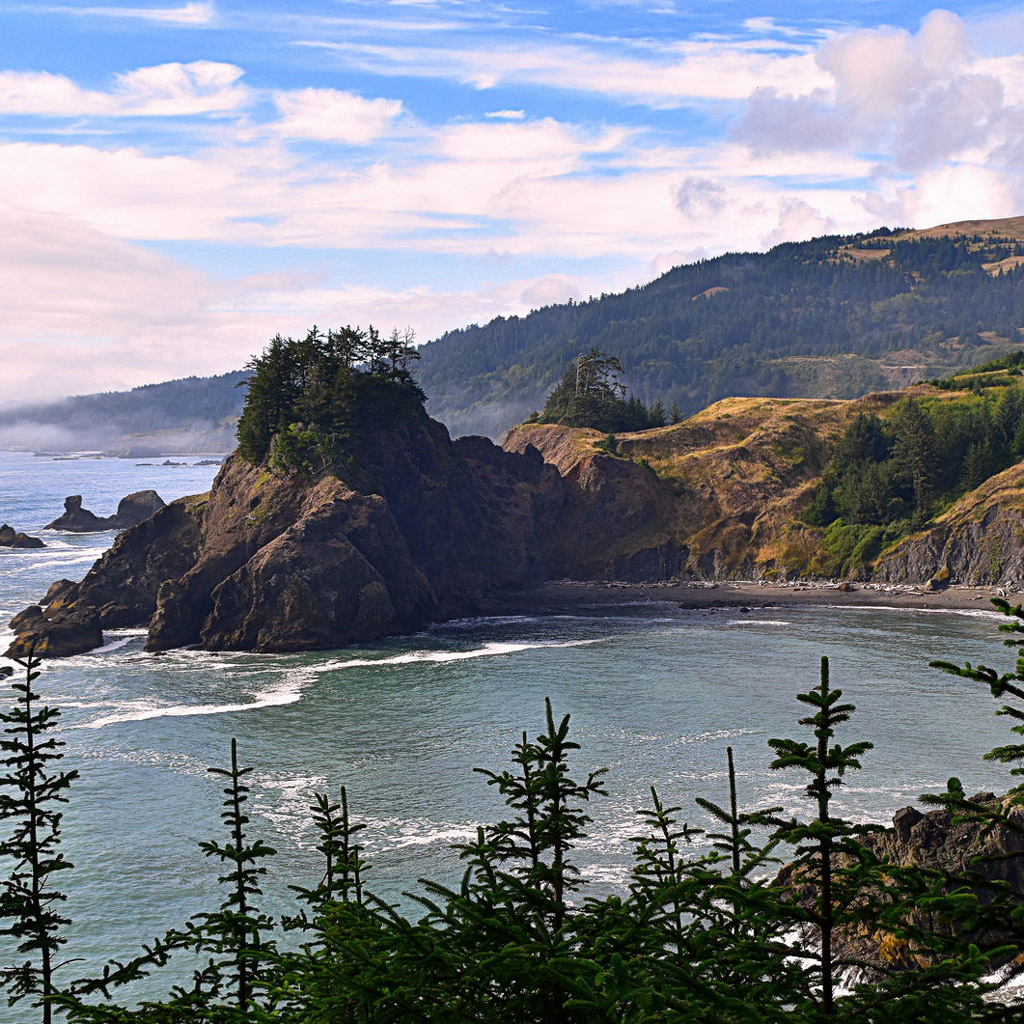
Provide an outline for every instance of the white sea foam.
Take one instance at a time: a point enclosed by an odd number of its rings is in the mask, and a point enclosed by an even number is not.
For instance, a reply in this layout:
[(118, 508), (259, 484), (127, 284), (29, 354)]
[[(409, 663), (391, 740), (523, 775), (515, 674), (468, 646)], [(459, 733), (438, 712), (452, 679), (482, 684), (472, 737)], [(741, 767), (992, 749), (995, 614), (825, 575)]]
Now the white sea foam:
[(897, 612), (903, 615), (955, 615), (964, 617), (1005, 620), (1005, 616), (993, 609), (980, 608), (976, 609), (956, 608), (929, 608), (905, 606), (844, 604), (840, 605), (824, 604), (818, 607), (834, 609), (841, 609), (875, 611), (890, 611)]
[(792, 622), (787, 620), (763, 619), (733, 619), (726, 622), (726, 626), (774, 626), (783, 627), (792, 625)]
[(139, 721), (167, 717), (183, 717), (241, 712), (292, 704), (301, 700), (303, 678), (290, 676), (278, 685), (259, 694), (253, 701), (242, 704), (153, 706), (148, 704), (135, 709), (105, 716), (79, 726), (79, 728), (97, 729), (111, 725), (131, 721)]
[(607, 642), (611, 637), (602, 637), (582, 640), (555, 642), (491, 642), (480, 648), (467, 651), (433, 650), (419, 650), (389, 657), (372, 659), (362, 658), (326, 662), (312, 667), (311, 671), (321, 673), (353, 668), (370, 668), (403, 665), (437, 663), (441, 664), (487, 657), (494, 657), (547, 648), (569, 648)]

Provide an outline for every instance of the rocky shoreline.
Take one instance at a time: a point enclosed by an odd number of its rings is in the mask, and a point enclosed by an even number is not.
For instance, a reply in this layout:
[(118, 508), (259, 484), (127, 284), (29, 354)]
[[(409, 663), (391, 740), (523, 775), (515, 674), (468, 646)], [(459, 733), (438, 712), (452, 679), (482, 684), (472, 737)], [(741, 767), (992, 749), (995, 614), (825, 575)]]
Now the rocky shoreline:
[(589, 582), (561, 580), (494, 598), (488, 610), (489, 614), (554, 613), (581, 608), (670, 602), (689, 609), (780, 607), (802, 605), (853, 607), (865, 606), (944, 611), (993, 611), (990, 602), (993, 597), (1003, 597), (1013, 605), (1024, 602), (1024, 590), (995, 587), (973, 587), (953, 584), (941, 590), (929, 591), (923, 585), (815, 581), (771, 582), (756, 580), (708, 582), (672, 582), (636, 583), (609, 581)]

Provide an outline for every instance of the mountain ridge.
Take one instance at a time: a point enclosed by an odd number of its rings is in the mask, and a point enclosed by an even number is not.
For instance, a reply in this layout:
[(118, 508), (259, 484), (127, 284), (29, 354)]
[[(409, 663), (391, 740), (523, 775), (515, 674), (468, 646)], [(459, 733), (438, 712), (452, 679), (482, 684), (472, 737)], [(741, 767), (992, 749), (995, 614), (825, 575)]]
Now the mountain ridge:
[[(995, 220), (968, 220), (922, 229), (887, 229), (851, 236), (836, 235), (780, 245), (764, 253), (733, 253), (676, 267), (652, 281), (617, 294), (568, 302), (451, 331), (421, 347), (418, 377), (428, 396), (428, 411), (454, 434), (482, 434), (496, 438), (540, 406), (570, 360), (592, 344), (622, 359), (628, 384), (644, 402), (660, 401), (688, 416), (724, 397), (736, 395), (849, 398), (946, 375), (1024, 345), (1024, 216)], [(234, 424), (243, 404), (245, 370), (210, 378), (188, 378), (122, 391), (0, 411), (0, 444), (63, 450), (89, 448), (136, 456), (175, 451), (229, 452), (233, 447)]]

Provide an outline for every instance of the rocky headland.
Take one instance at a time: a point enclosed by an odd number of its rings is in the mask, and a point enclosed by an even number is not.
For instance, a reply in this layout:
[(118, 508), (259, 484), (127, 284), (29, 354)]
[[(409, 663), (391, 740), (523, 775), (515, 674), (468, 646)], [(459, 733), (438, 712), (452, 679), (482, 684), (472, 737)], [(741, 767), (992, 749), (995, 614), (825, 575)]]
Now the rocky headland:
[[(99, 645), (102, 629), (147, 623), (151, 651), (183, 646), (264, 651), (323, 649), (410, 630), (450, 617), (520, 607), (548, 581), (696, 584), (746, 579), (781, 590), (781, 599), (911, 604), (923, 593), (930, 605), (950, 594), (978, 602), (997, 585), (1016, 590), (1024, 581), (1024, 468), (1012, 467), (963, 497), (927, 528), (900, 541), (851, 574), (843, 590), (833, 583), (823, 529), (808, 525), (804, 516), (839, 438), (859, 412), (886, 412), (904, 394), (893, 391), (856, 400), (728, 399), (679, 424), (619, 436), (612, 452), (598, 431), (551, 425), (522, 425), (509, 433), (502, 448), (481, 436), (454, 439), (417, 404), (398, 418), (370, 418), (345, 443), (344, 455), (315, 472), (274, 470), (234, 455), (225, 462), (208, 494), (172, 502), (121, 534), (82, 582), (64, 584), (16, 617), (12, 653), (71, 654)], [(697, 604), (717, 599), (698, 590)], [(959, 586), (980, 588), (966, 598)]]

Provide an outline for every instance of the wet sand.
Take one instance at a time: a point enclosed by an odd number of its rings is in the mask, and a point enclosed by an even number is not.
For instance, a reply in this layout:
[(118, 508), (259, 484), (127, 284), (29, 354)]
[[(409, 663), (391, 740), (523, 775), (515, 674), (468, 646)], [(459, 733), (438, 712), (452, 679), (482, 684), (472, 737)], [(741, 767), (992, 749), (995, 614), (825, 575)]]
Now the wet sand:
[(811, 582), (773, 583), (757, 581), (732, 581), (716, 583), (636, 583), (555, 581), (497, 599), (491, 613), (557, 614), (587, 607), (669, 602), (688, 608), (791, 606), (805, 604), (824, 606), (872, 606), (913, 609), (956, 610), (993, 610), (989, 600), (994, 597), (1003, 597), (1013, 605), (1024, 602), (1024, 592), (997, 587), (972, 587), (953, 585), (938, 591), (926, 591), (923, 585), (897, 585), (866, 583)]

